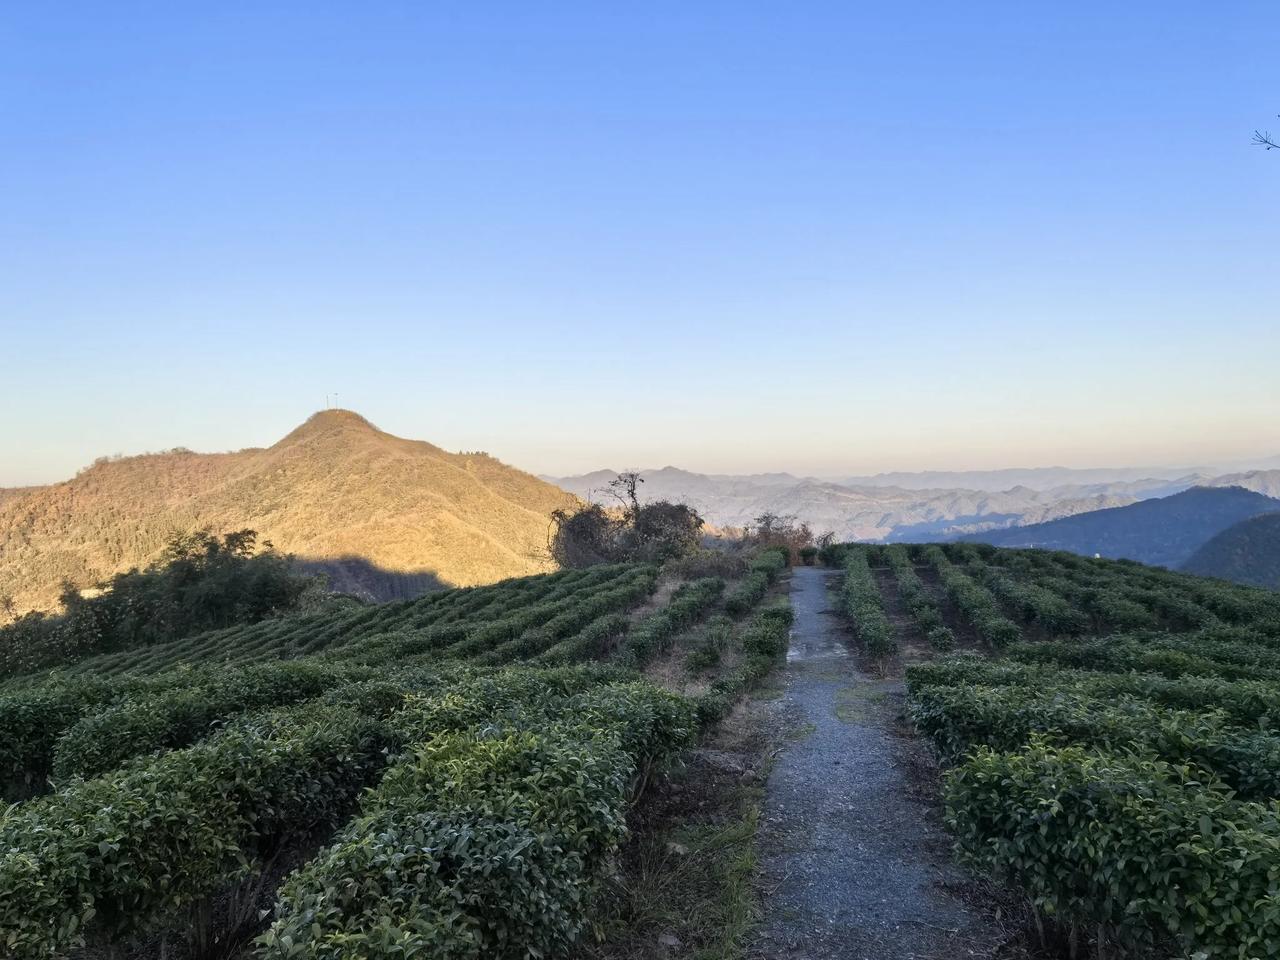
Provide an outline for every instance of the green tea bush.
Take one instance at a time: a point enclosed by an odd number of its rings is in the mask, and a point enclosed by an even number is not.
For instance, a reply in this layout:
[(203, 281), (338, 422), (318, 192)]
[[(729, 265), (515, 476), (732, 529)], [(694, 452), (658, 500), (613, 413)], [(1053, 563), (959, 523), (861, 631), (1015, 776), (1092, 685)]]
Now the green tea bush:
[(278, 663), (242, 668), (186, 686), (132, 699), (85, 717), (64, 733), (56, 745), (52, 772), (60, 779), (76, 776), (90, 778), (105, 773), (132, 757), (160, 750), (186, 746), (209, 734), (214, 724), (253, 709), (284, 706), (310, 699), (338, 685), (366, 678), (345, 670), (319, 664), (299, 663)]
[(1046, 915), (1129, 948), (1237, 960), (1280, 955), (1280, 895), (1277, 891), (1277, 865), (1280, 861), (1280, 826), (1275, 805), (1236, 802), (1228, 789), (1204, 780), (1194, 768), (1136, 756), (1034, 742), (1021, 752), (1004, 753), (985, 748), (947, 774), (944, 789), (948, 823), (968, 864), (1008, 877)]
[(922, 633), (939, 649), (949, 649), (954, 643), (954, 638), (945, 626), (942, 612), (915, 571), (915, 564), (908, 546), (897, 544), (884, 547), (883, 554), (887, 564), (894, 574), (901, 600)]
[(685, 655), (685, 667), (688, 672), (695, 674), (708, 670), (720, 663), (722, 656), (733, 640), (735, 629), (733, 621), (727, 616), (717, 616), (712, 618), (694, 634), (689, 652)]
[(1025, 622), (1034, 622), (1050, 633), (1076, 635), (1085, 631), (1089, 625), (1088, 618), (1065, 599), (1053, 591), (1037, 584), (1021, 582), (1003, 574), (996, 568), (980, 562), (975, 562), (966, 567), (966, 571), (989, 589), (996, 598)]
[(927, 638), (931, 646), (942, 653), (953, 649), (956, 641), (953, 631), (945, 626), (939, 625), (927, 631)]
[(443, 958), (517, 958), (563, 955), (585, 925), (587, 899), (625, 835), (625, 804), (643, 766), (689, 743), (693, 731), (691, 708), (679, 699), (642, 683), (585, 692), (564, 705), (563, 716), (574, 718), (539, 731), (488, 729), (438, 737), (422, 744), (365, 800), (366, 813), (346, 828), (331, 847), (287, 881), (280, 891), (276, 923), (259, 941), (262, 957), (346, 958), (355, 955), (426, 955)]
[(923, 688), (917, 685), (913, 690), (910, 714), (915, 727), (932, 738), (944, 756), (955, 760), (979, 744), (1005, 750), (1018, 748), (1038, 735), (1058, 743), (1079, 743), (1116, 749), (1142, 749), (1171, 762), (1195, 764), (1221, 778), (1243, 796), (1262, 799), (1280, 795), (1280, 737), (1270, 733), (1232, 726), (1225, 712), (1214, 710), (1179, 710), (1128, 697), (1098, 699), (1085, 692), (1062, 687), (1038, 688), (1016, 686), (986, 687), (973, 685)]
[(387, 748), (396, 742), (384, 723), (327, 707), (310, 713), (282, 714), (240, 724), (196, 746), (140, 761), (104, 778), (74, 782), (58, 792), (11, 809), (0, 820), (0, 940), (10, 957), (53, 958), (90, 940), (113, 940), (170, 922), (175, 912), (221, 892), (298, 834), (338, 820), (387, 760)]
[(907, 673), (908, 689), (914, 691), (929, 686), (1015, 686), (1042, 690), (1069, 690), (1102, 700), (1119, 697), (1138, 698), (1165, 706), (1189, 710), (1202, 710), (1208, 707), (1222, 711), (1234, 725), (1272, 731), (1280, 730), (1280, 683), (1273, 680), (1232, 680), (1217, 676), (1186, 675), (1175, 677), (1129, 671), (1113, 673), (1022, 663), (1008, 660), (995, 662), (973, 657), (957, 657), (909, 666)]
[(555, 616), (525, 631), (519, 636), (474, 659), (477, 664), (496, 665), (534, 656), (585, 628), (593, 621), (614, 611), (629, 609), (651, 595), (656, 585), (656, 577), (652, 570), (644, 569), (638, 575), (618, 580), (615, 584), (589, 594), (576, 596), (572, 603)]
[(540, 665), (564, 665), (597, 659), (606, 653), (611, 640), (623, 636), (631, 624), (624, 613), (607, 613), (588, 624), (578, 633), (556, 643), (529, 659), (529, 663)]
[[(945, 551), (935, 545), (926, 549), (926, 555), (937, 570), (947, 594), (983, 640), (997, 650), (1021, 639), (1021, 630), (1003, 615), (998, 602), (991, 592), (952, 564)], [(950, 544), (952, 555), (968, 558), (971, 562), (977, 558), (977, 551), (972, 544)]]
[(161, 678), (115, 680), (84, 678), (57, 679), (44, 685), (0, 695), (0, 795), (9, 800), (21, 799), (42, 789), (53, 768), (55, 752), (59, 739), (85, 716), (129, 696), (158, 693), (184, 681), (187, 675), (179, 674)]
[(684, 584), (676, 590), (667, 606), (650, 616), (629, 632), (625, 648), (634, 663), (642, 665), (664, 650), (680, 631), (701, 619), (719, 599), (725, 588), (725, 582), (719, 578), (704, 578)]
[(715, 680), (708, 691), (699, 696), (696, 701), (698, 721), (705, 727), (719, 722), (743, 693), (757, 684), (769, 674), (786, 652), (793, 619), (793, 612), (788, 601), (784, 599), (759, 611), (742, 633), (740, 641), (742, 655), (733, 670)]
[(841, 595), (841, 602), (843, 611), (852, 624), (860, 643), (867, 654), (874, 657), (885, 657), (897, 651), (897, 638), (883, 610), (883, 600), (868, 562), (868, 552), (860, 548), (853, 548), (845, 556), (845, 577)]
[(1048, 642), (1031, 645), (1018, 645), (1009, 649), (1009, 656), (1022, 662), (1053, 664), (1065, 667), (1115, 672), (1131, 670), (1147, 673), (1156, 673), (1175, 678), (1186, 676), (1214, 676), (1229, 679), (1280, 679), (1280, 650), (1274, 651), (1254, 645), (1216, 641), (1199, 634), (1173, 635), (1152, 633), (1120, 636), (1080, 642)]

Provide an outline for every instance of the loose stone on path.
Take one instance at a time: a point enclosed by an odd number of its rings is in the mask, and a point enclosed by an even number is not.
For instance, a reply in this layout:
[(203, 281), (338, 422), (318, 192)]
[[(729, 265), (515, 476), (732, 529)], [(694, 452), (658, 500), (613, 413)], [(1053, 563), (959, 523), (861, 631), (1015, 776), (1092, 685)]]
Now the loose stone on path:
[(901, 682), (871, 680), (858, 669), (827, 588), (838, 582), (838, 572), (803, 566), (793, 570), (791, 592), (795, 623), (783, 677), (784, 699), (762, 706), (783, 729), (784, 739), (766, 786), (761, 829), (763, 921), (750, 955), (760, 958), (840, 958), (844, 960), (902, 960), (988, 956), (1000, 934), (989, 927), (979, 912), (950, 891), (966, 882), (964, 873), (950, 862), (939, 828), (910, 794), (906, 775), (895, 759), (902, 745), (891, 731)]

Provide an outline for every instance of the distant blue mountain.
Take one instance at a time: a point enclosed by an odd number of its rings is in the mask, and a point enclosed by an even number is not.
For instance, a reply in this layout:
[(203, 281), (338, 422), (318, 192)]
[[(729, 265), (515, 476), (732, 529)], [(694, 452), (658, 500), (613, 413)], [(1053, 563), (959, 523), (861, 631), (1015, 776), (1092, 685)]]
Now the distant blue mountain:
[(1244, 520), (1264, 514), (1280, 512), (1280, 501), (1237, 486), (1197, 487), (1166, 497), (1143, 500), (1130, 505), (1088, 512), (1041, 523), (967, 535), (959, 539), (1008, 547), (1037, 547), (1112, 558), (1124, 558), (1167, 567), (1179, 567), (1216, 535)]

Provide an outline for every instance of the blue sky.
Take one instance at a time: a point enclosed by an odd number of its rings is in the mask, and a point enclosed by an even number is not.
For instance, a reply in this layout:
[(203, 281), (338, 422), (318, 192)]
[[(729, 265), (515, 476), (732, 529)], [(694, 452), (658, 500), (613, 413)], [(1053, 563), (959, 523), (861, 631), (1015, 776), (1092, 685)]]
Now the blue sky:
[(1269, 3), (754, 3), (548, 4), (10, 4), (0, 15), (0, 486), (61, 479), (99, 455), (184, 445), (209, 451), (272, 443), (334, 394), (385, 429), (549, 472), (674, 463), (694, 469), (837, 473), (895, 469), (1174, 463), (1280, 453), (1280, 155), (1249, 146), (1254, 127), (1280, 128), (1280, 5)]

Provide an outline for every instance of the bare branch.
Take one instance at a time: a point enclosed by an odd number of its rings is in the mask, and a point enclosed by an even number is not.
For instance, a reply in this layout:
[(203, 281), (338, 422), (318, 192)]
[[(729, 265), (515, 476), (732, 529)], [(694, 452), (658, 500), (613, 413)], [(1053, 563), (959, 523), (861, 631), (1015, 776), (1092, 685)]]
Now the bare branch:
[(1261, 146), (1268, 150), (1280, 148), (1280, 140), (1272, 136), (1269, 131), (1259, 130), (1255, 130), (1252, 141), (1256, 145)]

